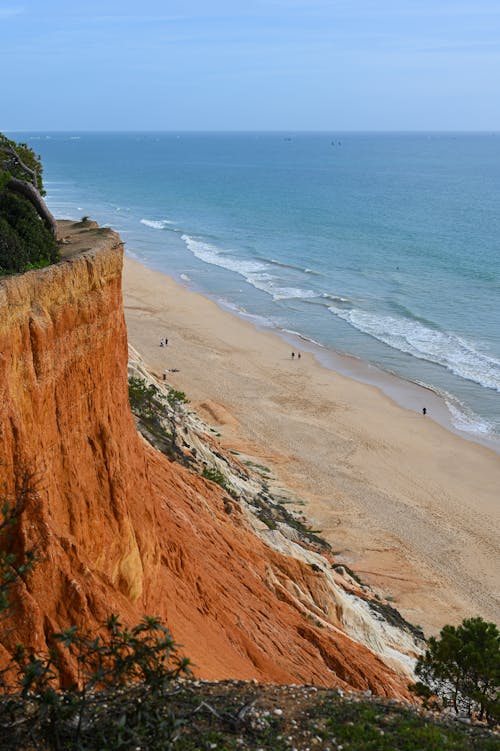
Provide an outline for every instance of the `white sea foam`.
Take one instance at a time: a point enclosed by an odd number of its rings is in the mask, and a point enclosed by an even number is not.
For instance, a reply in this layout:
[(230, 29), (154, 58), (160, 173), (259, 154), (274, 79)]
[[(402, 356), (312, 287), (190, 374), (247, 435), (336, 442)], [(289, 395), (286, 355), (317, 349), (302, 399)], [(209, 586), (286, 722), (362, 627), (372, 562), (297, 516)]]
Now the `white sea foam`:
[(335, 303), (344, 303), (346, 304), (351, 303), (351, 299), (340, 296), (335, 295), (328, 293), (322, 293), (321, 298), (329, 300)]
[(239, 259), (229, 254), (223, 252), (214, 245), (204, 241), (190, 237), (189, 235), (183, 234), (182, 237), (188, 248), (195, 256), (204, 262), (222, 267), (240, 274), (243, 276), (256, 273), (265, 272), (267, 266), (258, 261)]
[(186, 274), (181, 272), (180, 277), (183, 281), (190, 282), (191, 280), (191, 278)]
[(249, 320), (260, 326), (270, 327), (273, 328), (274, 324), (271, 320), (261, 315), (250, 313), (242, 306), (236, 304), (236, 303), (229, 301), (224, 298), (219, 298), (219, 304), (226, 309), (238, 315), (239, 316)]
[(274, 300), (315, 297), (317, 293), (311, 290), (297, 287), (284, 287), (279, 285), (270, 273), (271, 269), (267, 262), (256, 260), (239, 258), (229, 252), (225, 252), (208, 242), (183, 234), (182, 238), (191, 252), (199, 259), (207, 263), (221, 267), (239, 274), (250, 284), (256, 288), (272, 296)]
[(330, 311), (356, 328), (396, 349), (407, 353), (417, 358), (422, 359), (441, 365), (457, 376), (477, 383), (484, 387), (500, 391), (500, 361), (478, 350), (475, 345), (454, 334), (429, 328), (418, 321), (375, 314), (355, 308), (349, 309), (332, 304)]
[(491, 435), (494, 431), (494, 424), (476, 414), (471, 409), (455, 398), (448, 395), (444, 398), (451, 416), (452, 422), (455, 428), (465, 432), (483, 435)]
[(317, 297), (317, 292), (312, 290), (295, 287), (279, 287), (271, 283), (269, 291), (275, 300), (290, 299), (304, 299)]
[(162, 219), (164, 220), (153, 220), (142, 218), (139, 222), (153, 229), (161, 230), (165, 229), (168, 225), (172, 225), (174, 222), (170, 220)]
[(287, 333), (297, 337), (304, 341), (314, 344), (314, 345), (323, 349), (325, 348), (325, 345), (316, 340), (301, 333), (297, 331), (285, 328), (280, 329), (285, 333)]

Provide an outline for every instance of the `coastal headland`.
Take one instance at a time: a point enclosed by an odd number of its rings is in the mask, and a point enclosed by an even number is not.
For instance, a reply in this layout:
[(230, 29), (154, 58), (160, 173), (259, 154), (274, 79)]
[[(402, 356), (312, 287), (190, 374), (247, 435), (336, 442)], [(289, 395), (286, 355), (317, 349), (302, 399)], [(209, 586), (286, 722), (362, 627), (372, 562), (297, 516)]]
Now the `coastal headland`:
[[(13, 582), (0, 643), (0, 667), (4, 667), (17, 644), (27, 644), (39, 654), (47, 650), (55, 632), (74, 626), (94, 636), (113, 612), (128, 624), (137, 623), (147, 614), (159, 617), (193, 662), (196, 676), (213, 680), (232, 679), (280, 683), (305, 683), (354, 689), (408, 700), (414, 658), (422, 648), (421, 633), (335, 561), (331, 549), (288, 510), (282, 497), (270, 492), (263, 477), (248, 467), (242, 457), (224, 449), (211, 430), (159, 375), (153, 376), (138, 353), (128, 346), (122, 302), (122, 242), (117, 234), (88, 221), (59, 223), (62, 257), (57, 264), (0, 279), (0, 495), (4, 508), (16, 508), (15, 524), (4, 530), (3, 546), (22, 562), (35, 554), (34, 568)], [(161, 431), (148, 410), (143, 420), (132, 408), (135, 376), (161, 399), (161, 419), (168, 423)], [(68, 675), (78, 675), (77, 661), (64, 663)], [(223, 469), (226, 482), (218, 481), (217, 466)]]
[[(500, 486), (500, 460), (496, 452), (451, 433), (427, 416), (402, 408), (376, 388), (345, 377), (321, 365), (310, 352), (292, 360), (290, 345), (275, 333), (263, 331), (161, 273), (153, 271), (132, 258), (124, 258), (124, 304), (129, 340), (160, 379), (166, 369), (171, 385), (186, 392), (196, 410), (216, 428), (225, 447), (245, 454), (269, 468), (277, 483), (292, 489), (306, 517), (331, 544), (337, 561), (351, 567), (364, 580), (391, 600), (407, 619), (422, 626), (427, 634), (435, 633), (445, 624), (476, 614), (495, 621), (499, 615), (500, 549), (498, 490)], [(158, 346), (165, 337), (169, 340), (167, 348)]]

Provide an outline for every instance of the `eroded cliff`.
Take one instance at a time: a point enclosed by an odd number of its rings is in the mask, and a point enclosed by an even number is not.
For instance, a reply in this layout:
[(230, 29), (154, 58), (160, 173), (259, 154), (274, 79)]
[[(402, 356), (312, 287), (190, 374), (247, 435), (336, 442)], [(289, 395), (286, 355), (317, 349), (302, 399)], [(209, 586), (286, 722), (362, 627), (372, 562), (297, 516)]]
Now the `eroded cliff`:
[[(127, 344), (121, 297), (122, 246), (119, 237), (109, 230), (82, 230), (78, 251), (50, 268), (0, 280), (0, 486), (6, 495), (13, 492), (16, 475), (23, 467), (36, 474), (37, 491), (29, 500), (17, 532), (17, 544), (23, 548), (36, 547), (41, 557), (33, 572), (15, 590), (15, 606), (2, 640), (7, 647), (20, 640), (44, 648), (49, 633), (75, 623), (93, 631), (111, 612), (120, 613), (126, 621), (135, 622), (145, 613), (161, 616), (195, 664), (197, 675), (211, 679), (233, 677), (275, 682), (302, 682), (367, 689), (380, 694), (406, 696), (407, 678), (396, 672), (375, 651), (356, 640), (356, 630), (343, 627), (342, 608), (356, 610), (360, 635), (366, 631), (365, 643), (378, 639), (353, 604), (354, 592), (345, 591), (306, 556), (296, 555), (292, 543), (261, 539), (238, 503), (228, 514), (224, 490), (154, 450), (138, 433), (128, 404)], [(319, 618), (306, 617), (313, 607), (322, 611)]]

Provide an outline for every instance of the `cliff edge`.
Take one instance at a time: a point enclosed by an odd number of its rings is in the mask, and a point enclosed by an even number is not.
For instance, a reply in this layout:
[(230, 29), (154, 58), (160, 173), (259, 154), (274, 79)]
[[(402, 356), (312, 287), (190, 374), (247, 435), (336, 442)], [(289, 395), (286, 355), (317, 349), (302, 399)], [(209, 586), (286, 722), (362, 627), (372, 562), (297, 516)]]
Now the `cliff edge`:
[[(128, 403), (127, 342), (121, 295), (122, 243), (113, 231), (73, 225), (67, 256), (53, 266), (0, 280), (0, 489), (4, 495), (14, 494), (16, 479), (24, 468), (35, 475), (36, 492), (29, 498), (15, 537), (19, 549), (37, 548), (40, 559), (32, 573), (17, 586), (8, 628), (3, 628), (2, 643), (7, 648), (20, 641), (43, 649), (51, 632), (73, 624), (93, 630), (112, 612), (121, 614), (125, 621), (136, 622), (145, 614), (161, 616), (193, 662), (198, 676), (210, 679), (237, 678), (280, 683), (300, 683), (368, 689), (377, 694), (407, 698), (408, 679), (403, 670), (396, 671), (342, 626), (332, 588), (317, 566), (259, 538), (241, 507), (228, 513), (224, 490), (155, 450), (139, 435)], [(322, 602), (325, 617), (317, 621), (305, 617), (305, 600)]]

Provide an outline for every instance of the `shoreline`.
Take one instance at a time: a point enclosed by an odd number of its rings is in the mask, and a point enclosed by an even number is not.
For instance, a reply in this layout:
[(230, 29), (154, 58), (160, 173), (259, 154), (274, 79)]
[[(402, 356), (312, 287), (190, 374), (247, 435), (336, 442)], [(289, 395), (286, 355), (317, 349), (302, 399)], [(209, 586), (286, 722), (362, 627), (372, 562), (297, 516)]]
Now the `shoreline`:
[[(260, 327), (160, 272), (152, 270), (126, 255), (124, 265), (124, 303), (130, 341), (158, 377), (165, 368), (179, 368), (167, 377), (173, 386), (186, 392), (196, 410), (217, 428), (226, 447), (246, 452), (272, 468), (272, 473), (306, 502), (304, 513), (333, 546), (338, 562), (349, 564), (377, 590), (390, 598), (407, 619), (423, 626), (427, 633), (434, 633), (443, 625), (477, 613), (490, 620), (498, 617), (499, 557), (497, 489), (500, 485), (500, 466), (495, 452), (399, 405), (378, 387), (355, 380), (320, 362), (301, 339), (302, 360), (290, 360), (290, 346), (278, 330)], [(164, 335), (170, 339), (167, 349), (157, 346)]]
[(299, 332), (282, 328), (270, 320), (268, 324), (260, 317), (205, 291), (190, 278), (182, 279), (163, 271), (134, 255), (127, 255), (130, 259), (158, 273), (169, 277), (178, 285), (213, 302), (222, 310), (229, 314), (249, 323), (260, 331), (273, 333), (289, 344), (292, 350), (306, 351), (314, 356), (320, 365), (348, 378), (378, 389), (403, 409), (409, 409), (421, 415), (422, 406), (426, 406), (428, 419), (433, 420), (450, 432), (468, 441), (481, 445), (500, 455), (500, 437), (491, 434), (464, 430), (455, 425), (445, 395), (432, 385), (414, 380), (396, 372), (384, 369), (381, 365), (365, 360), (360, 356), (336, 350), (328, 345), (318, 342)]
[[(306, 351), (312, 354), (321, 366), (358, 382), (378, 389), (400, 407), (420, 414), (423, 406), (427, 408), (427, 419), (432, 420), (450, 432), (464, 439), (485, 447), (500, 455), (500, 440), (490, 434), (483, 434), (462, 430), (454, 425), (445, 397), (433, 386), (413, 380), (397, 373), (384, 369), (379, 365), (365, 360), (355, 355), (337, 351), (327, 346), (313, 341), (298, 332), (291, 332), (272, 325), (268, 329), (255, 323), (256, 329), (274, 332), (291, 346), (296, 348), (299, 343), (302, 352)], [(197, 290), (193, 290), (220, 305), (216, 299)], [(234, 314), (239, 315), (235, 310)]]

